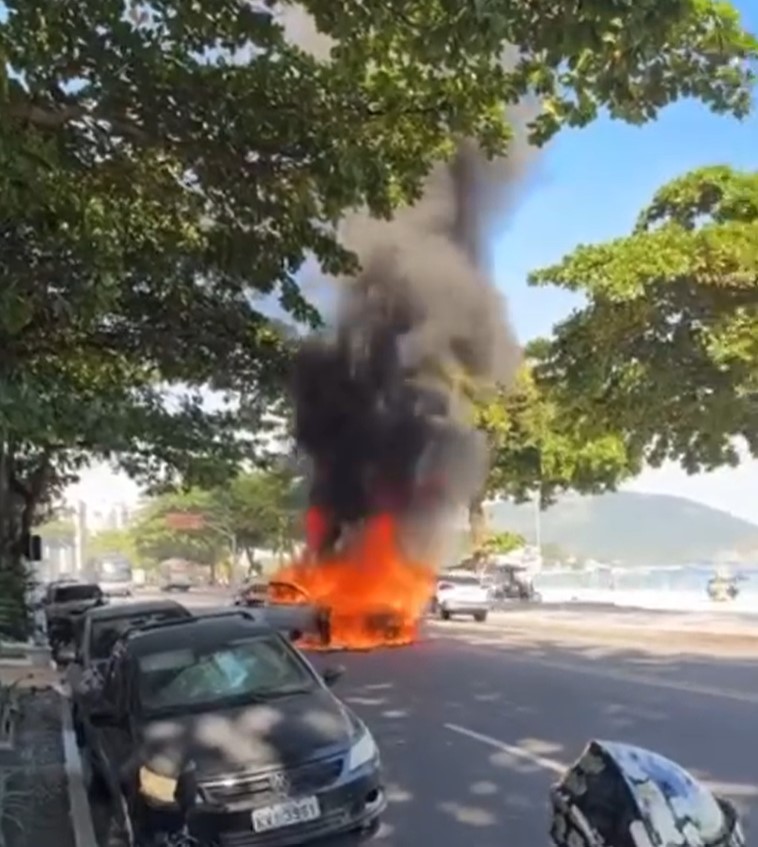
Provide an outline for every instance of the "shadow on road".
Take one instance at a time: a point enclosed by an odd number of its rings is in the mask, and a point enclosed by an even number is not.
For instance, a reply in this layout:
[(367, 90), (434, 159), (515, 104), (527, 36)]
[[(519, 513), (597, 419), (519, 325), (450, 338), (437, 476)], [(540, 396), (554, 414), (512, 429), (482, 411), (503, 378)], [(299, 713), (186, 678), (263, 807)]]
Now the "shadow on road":
[[(634, 650), (603, 650), (602, 660), (619, 674), (633, 674), (631, 681), (598, 681), (607, 670), (595, 648), (535, 643), (518, 646), (518, 663), (506, 661), (493, 650), (490, 655), (456, 652), (444, 639), (433, 639), (404, 650), (341, 656), (349, 671), (338, 692), (369, 724), (381, 745), (390, 786), (390, 809), (384, 834), (391, 844), (417, 844), (429, 839), (440, 845), (474, 844), (479, 847), (546, 840), (548, 813), (546, 803), (549, 786), (592, 737), (626, 741), (654, 749), (680, 762), (732, 799), (747, 819), (758, 814), (758, 781), (744, 733), (751, 732), (753, 707), (649, 685), (636, 685), (633, 676), (655, 668), (663, 679), (701, 677), (704, 684), (713, 684), (713, 668), (700, 657), (655, 656)], [(758, 678), (753, 665), (738, 662), (726, 669), (748, 688)], [(593, 668), (592, 680), (571, 671), (578, 665)]]
[[(649, 747), (676, 759), (731, 797), (746, 816), (758, 813), (758, 789), (749, 736), (754, 733), (755, 705), (690, 691), (698, 686), (750, 691), (752, 686), (758, 703), (758, 661), (712, 662), (701, 656), (655, 654), (627, 648), (559, 643), (534, 637), (483, 645), (472, 627), (450, 628), (450, 632), (407, 648), (356, 654), (317, 654), (310, 657), (319, 670), (341, 662), (349, 671), (334, 692), (364, 719), (377, 738), (385, 764), (389, 809), (378, 837), (382, 847), (414, 847), (429, 842), (441, 847), (500, 847), (506, 844), (547, 843), (549, 786), (578, 755), (591, 737), (623, 740)], [(228, 728), (221, 752), (233, 767), (246, 729), (242, 724)], [(103, 810), (97, 812), (102, 833)]]

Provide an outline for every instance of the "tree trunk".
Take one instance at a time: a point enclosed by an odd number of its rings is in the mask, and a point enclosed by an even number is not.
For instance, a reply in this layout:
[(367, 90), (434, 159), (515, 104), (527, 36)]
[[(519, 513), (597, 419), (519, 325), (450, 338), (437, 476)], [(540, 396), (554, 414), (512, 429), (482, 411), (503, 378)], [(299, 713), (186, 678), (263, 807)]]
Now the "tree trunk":
[(478, 551), (485, 543), (487, 536), (487, 524), (486, 515), (484, 507), (484, 494), (479, 494), (469, 503), (469, 527), (471, 546), (473, 551)]
[(23, 640), (30, 634), (30, 621), (27, 592), (29, 580), (20, 544), (28, 514), (25, 509), (19, 507), (18, 498), (13, 485), (14, 458), (12, 445), (6, 439), (0, 438), (0, 633), (9, 638)]

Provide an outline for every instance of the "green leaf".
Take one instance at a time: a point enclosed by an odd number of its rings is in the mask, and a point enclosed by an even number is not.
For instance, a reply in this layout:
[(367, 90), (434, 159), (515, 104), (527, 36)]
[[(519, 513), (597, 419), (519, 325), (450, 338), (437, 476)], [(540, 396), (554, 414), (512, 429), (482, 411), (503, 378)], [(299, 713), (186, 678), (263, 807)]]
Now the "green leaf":
[(554, 266), (533, 273), (532, 284), (555, 284), (583, 293), (589, 304), (558, 325), (553, 338), (541, 345), (537, 377), (583, 424), (584, 433), (619, 431), (631, 451), (653, 464), (674, 459), (691, 472), (734, 463), (740, 441), (758, 456), (758, 174), (717, 166), (692, 171), (662, 187), (639, 218), (635, 231), (627, 237), (597, 246), (583, 246)]

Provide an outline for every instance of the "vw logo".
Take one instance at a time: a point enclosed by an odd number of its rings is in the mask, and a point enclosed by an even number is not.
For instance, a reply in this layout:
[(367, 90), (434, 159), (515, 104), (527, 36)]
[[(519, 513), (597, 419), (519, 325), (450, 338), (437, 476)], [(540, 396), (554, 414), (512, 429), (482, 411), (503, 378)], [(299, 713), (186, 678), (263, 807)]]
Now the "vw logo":
[(277, 772), (272, 774), (268, 778), (269, 786), (274, 793), (280, 796), (288, 796), (291, 788), (290, 781), (285, 772)]

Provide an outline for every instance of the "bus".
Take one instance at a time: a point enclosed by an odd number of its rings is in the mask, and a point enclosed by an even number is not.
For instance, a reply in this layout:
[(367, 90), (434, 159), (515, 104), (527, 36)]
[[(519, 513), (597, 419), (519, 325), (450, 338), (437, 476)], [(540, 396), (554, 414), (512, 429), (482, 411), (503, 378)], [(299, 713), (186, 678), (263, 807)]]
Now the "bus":
[(112, 597), (131, 597), (134, 591), (134, 578), (132, 565), (127, 558), (118, 554), (108, 554), (91, 559), (86, 569), (87, 579), (98, 584), (105, 595)]

